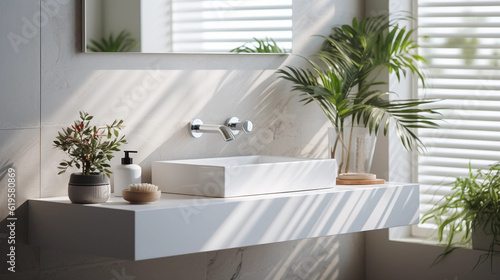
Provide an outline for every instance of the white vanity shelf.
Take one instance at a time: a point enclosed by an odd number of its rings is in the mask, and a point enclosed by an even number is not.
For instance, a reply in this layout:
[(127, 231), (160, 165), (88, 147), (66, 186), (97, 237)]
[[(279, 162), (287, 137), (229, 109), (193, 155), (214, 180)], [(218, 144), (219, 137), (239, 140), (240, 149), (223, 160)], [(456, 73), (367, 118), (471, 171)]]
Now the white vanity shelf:
[(141, 260), (217, 250), (355, 232), (409, 225), (418, 223), (419, 188), (417, 184), (388, 183), (381, 185), (339, 186), (329, 189), (229, 198), (211, 198), (183, 195), (163, 194), (159, 201), (149, 204), (132, 205), (120, 198), (112, 198), (104, 204), (72, 204), (67, 197), (42, 198), (29, 200), (29, 243), (36, 246), (56, 248), (129, 260)]

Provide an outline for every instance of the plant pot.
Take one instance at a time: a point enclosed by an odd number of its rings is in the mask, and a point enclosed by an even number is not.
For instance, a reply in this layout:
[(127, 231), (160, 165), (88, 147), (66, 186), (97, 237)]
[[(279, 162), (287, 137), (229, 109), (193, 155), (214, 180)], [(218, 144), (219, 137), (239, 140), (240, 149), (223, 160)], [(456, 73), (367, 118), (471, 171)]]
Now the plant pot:
[[(481, 225), (476, 227), (473, 227), (472, 234), (472, 245), (473, 249), (480, 250), (484, 250), (489, 251), (492, 243), (494, 239), (494, 237), (491, 231), (491, 227), (489, 223), (485, 226)], [(494, 245), (493, 248), (494, 251), (499, 252), (500, 250), (500, 246), (498, 245)]]
[(368, 127), (353, 126), (355, 127), (345, 127), (344, 130), (343, 135), (339, 135), (333, 127), (328, 128), (329, 148), (329, 157), (336, 159), (338, 167), (337, 175), (351, 173), (366, 174), (370, 172), (375, 146), (377, 138), (375, 134), (370, 134)]
[(68, 186), (68, 196), (72, 203), (89, 204), (104, 203), (109, 199), (110, 195), (110, 181), (108, 177), (104, 174), (98, 174), (84, 175), (81, 173), (73, 173), (70, 178)]

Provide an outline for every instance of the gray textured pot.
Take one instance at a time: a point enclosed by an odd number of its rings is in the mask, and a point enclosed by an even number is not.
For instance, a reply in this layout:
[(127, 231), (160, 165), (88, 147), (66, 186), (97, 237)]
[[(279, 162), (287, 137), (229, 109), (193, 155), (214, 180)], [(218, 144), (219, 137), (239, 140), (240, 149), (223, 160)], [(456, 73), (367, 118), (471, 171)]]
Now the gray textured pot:
[(88, 204), (104, 203), (109, 199), (110, 195), (110, 181), (108, 177), (104, 174), (98, 174), (84, 175), (81, 173), (74, 173), (71, 174), (68, 186), (68, 195), (70, 199), (73, 203)]

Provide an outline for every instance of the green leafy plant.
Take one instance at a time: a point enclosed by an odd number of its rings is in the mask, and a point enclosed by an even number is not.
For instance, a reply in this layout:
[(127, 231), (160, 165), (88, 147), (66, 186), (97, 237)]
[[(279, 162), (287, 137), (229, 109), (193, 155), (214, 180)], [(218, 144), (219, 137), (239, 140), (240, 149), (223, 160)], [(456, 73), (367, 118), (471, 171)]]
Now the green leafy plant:
[(423, 216), (422, 223), (432, 221), (438, 225), (438, 239), (440, 243), (444, 242), (445, 246), (444, 252), (437, 257), (435, 263), (439, 262), (457, 248), (472, 244), (472, 230), (482, 230), (492, 234), (492, 238), (488, 252), (480, 256), (474, 268), (489, 258), (493, 269), (493, 256), (497, 254), (494, 247), (500, 245), (500, 163), (496, 163), (486, 170), (478, 170), (474, 173), (470, 164), (469, 167), (469, 176), (457, 178), (454, 183), (451, 194), (445, 197)]
[(301, 92), (301, 102), (308, 104), (312, 102), (317, 103), (333, 125), (338, 135), (334, 147), (331, 152), (333, 157), (338, 146), (351, 148), (351, 143), (344, 143), (343, 139), (345, 126), (352, 125), (349, 132), (352, 136), (352, 128), (356, 124), (368, 127), (370, 132), (377, 134), (380, 126), (384, 127), (384, 134), (387, 134), (390, 122), (394, 122), (397, 133), (404, 147), (408, 150), (423, 150), (424, 146), (412, 129), (419, 128), (432, 128), (437, 127), (435, 120), (439, 113), (432, 109), (426, 109), (420, 106), (430, 103), (435, 100), (416, 99), (392, 100), (386, 96), (395, 93), (378, 90), (376, 86), (385, 84), (379, 77), (382, 70), (386, 69), (396, 75), (398, 79), (410, 72), (418, 76), (421, 81), (425, 83), (424, 75), (418, 67), (418, 61), (425, 61), (420, 55), (413, 54), (413, 50), (419, 46), (410, 38), (414, 30), (398, 26), (397, 20), (410, 20), (410, 17), (402, 16), (391, 20), (388, 14), (370, 17), (358, 21), (355, 17), (350, 25), (343, 25), (339, 27), (334, 27), (330, 35), (326, 37), (322, 48), (315, 56), (322, 65), (305, 58), (310, 67), (303, 69), (291, 66), (278, 70), (280, 77), (293, 83), (293, 90)]
[(261, 39), (253, 38), (254, 40), (253, 42), (249, 42), (231, 50), (230, 51), (230, 52), (239, 53), (286, 53), (286, 51), (278, 46), (274, 39), (265, 37), (265, 39)]
[(100, 41), (90, 40), (92, 45), (87, 47), (89, 51), (96, 52), (127, 52), (131, 50), (136, 44), (136, 39), (132, 38), (130, 33), (124, 30), (123, 29), (118, 35), (115, 39), (112, 32), (107, 39), (103, 37)]
[(112, 124), (101, 127), (91, 126), (90, 121), (94, 118), (86, 112), (80, 111), (80, 120), (74, 121), (73, 125), (62, 129), (58, 134), (54, 142), (54, 147), (62, 150), (69, 155), (70, 160), (63, 160), (58, 167), (61, 171), (58, 174), (64, 173), (68, 167), (75, 167), (81, 170), (84, 175), (103, 172), (109, 177), (112, 172), (110, 166), (107, 162), (113, 158), (113, 152), (120, 151), (119, 146), (126, 143), (125, 136), (120, 136), (120, 131), (123, 127), (123, 120), (115, 120)]

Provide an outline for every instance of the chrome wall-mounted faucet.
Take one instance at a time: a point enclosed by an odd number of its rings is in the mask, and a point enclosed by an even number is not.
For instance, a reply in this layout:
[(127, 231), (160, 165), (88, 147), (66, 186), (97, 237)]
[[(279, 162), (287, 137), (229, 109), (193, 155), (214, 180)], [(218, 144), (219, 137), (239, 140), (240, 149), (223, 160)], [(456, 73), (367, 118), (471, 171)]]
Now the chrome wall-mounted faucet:
[(234, 135), (231, 129), (228, 127), (224, 125), (215, 125), (203, 124), (203, 122), (199, 119), (195, 119), (190, 123), (189, 128), (190, 133), (193, 137), (197, 138), (201, 137), (204, 133), (219, 133), (223, 138), (225, 142), (228, 142), (234, 140)]
[(230, 128), (233, 134), (236, 135), (241, 131), (248, 134), (249, 133), (253, 130), (253, 124), (251, 121), (247, 120), (242, 122), (236, 117), (232, 117), (228, 119), (227, 119), (225, 125)]

